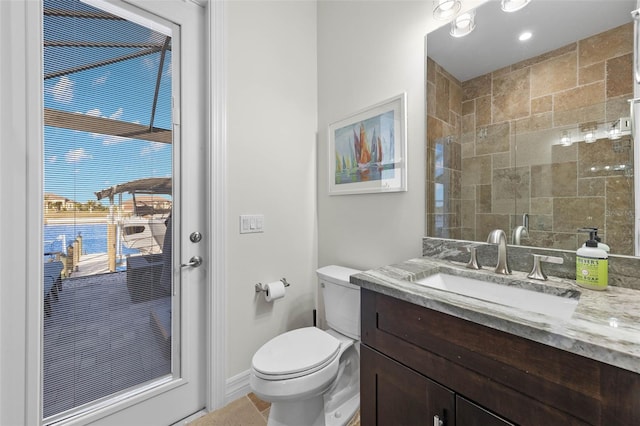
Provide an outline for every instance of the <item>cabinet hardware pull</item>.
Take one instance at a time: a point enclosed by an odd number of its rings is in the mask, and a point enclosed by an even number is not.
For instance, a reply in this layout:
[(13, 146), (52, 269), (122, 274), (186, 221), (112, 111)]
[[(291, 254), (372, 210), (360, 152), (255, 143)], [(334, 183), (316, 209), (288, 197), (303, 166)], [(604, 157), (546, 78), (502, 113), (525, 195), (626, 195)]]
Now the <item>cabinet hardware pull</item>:
[(433, 421), (433, 426), (444, 426), (444, 422), (442, 421), (438, 415), (435, 415)]

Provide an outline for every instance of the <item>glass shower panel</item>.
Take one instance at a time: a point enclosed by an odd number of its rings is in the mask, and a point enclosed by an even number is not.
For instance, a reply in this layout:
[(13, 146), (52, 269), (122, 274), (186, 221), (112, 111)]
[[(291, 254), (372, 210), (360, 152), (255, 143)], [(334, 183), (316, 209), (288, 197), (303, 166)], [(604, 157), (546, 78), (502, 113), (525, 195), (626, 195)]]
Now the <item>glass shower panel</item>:
[(582, 228), (598, 228), (598, 234), (611, 248), (611, 253), (633, 255), (634, 197), (634, 163), (633, 142), (630, 132), (628, 110), (612, 108), (612, 104), (595, 103), (581, 108), (568, 110), (538, 128), (531, 128), (525, 122), (515, 122), (515, 166), (505, 170), (503, 181), (496, 183), (511, 187), (515, 207), (510, 219), (512, 231), (522, 223), (522, 213), (528, 214), (528, 234), (520, 243), (525, 245), (575, 250), (587, 239), (586, 235), (577, 231)]

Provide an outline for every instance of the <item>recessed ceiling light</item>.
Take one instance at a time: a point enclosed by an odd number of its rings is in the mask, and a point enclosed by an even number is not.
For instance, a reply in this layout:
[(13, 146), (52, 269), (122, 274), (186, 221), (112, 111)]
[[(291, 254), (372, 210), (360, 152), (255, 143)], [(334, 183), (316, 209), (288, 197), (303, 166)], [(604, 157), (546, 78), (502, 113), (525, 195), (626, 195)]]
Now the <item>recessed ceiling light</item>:
[(520, 41), (524, 41), (528, 40), (532, 37), (532, 33), (528, 31), (524, 31), (526, 32), (521, 33), (518, 38)]

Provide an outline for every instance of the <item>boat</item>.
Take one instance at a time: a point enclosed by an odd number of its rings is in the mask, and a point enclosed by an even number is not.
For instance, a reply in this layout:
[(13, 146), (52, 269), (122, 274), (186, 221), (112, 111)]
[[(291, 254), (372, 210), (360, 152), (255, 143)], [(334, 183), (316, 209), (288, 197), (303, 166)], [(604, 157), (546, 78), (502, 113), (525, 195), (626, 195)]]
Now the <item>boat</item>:
[[(144, 178), (112, 186), (94, 193), (98, 200), (109, 198), (111, 212), (116, 205), (116, 196), (118, 196), (117, 209), (117, 215), (114, 215), (118, 228), (118, 232), (123, 244), (130, 249), (136, 249), (142, 254), (155, 254), (162, 253), (164, 239), (167, 227), (167, 221), (171, 213), (172, 202), (171, 198), (172, 192), (172, 178)], [(130, 194), (132, 199), (123, 200), (123, 194)]]

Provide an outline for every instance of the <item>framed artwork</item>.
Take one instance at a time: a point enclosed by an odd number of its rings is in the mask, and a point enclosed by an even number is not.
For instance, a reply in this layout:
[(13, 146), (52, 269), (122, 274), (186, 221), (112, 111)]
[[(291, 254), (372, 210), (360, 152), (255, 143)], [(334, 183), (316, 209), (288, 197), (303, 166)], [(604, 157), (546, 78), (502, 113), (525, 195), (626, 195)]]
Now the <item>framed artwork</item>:
[(329, 125), (329, 195), (355, 194), (406, 191), (407, 187), (406, 138), (406, 92), (389, 99)]

